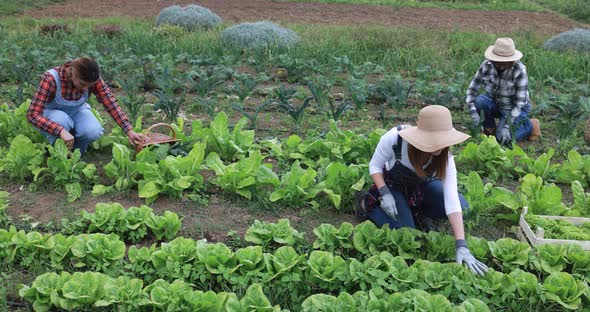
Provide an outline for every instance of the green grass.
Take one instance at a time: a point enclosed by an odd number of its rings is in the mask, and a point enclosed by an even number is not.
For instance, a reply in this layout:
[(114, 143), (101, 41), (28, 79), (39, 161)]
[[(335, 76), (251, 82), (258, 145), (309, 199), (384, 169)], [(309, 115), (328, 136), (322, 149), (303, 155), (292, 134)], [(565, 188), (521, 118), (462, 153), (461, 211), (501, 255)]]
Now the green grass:
[(543, 11), (543, 7), (528, 0), (443, 0), (361, 0), (289, 0), (291, 1), (302, 2), (325, 3), (337, 3), (360, 4), (381, 5), (385, 5), (397, 7), (439, 8), (454, 9), (501, 10)]
[(534, 0), (538, 3), (549, 9), (553, 10), (566, 15), (571, 18), (585, 23), (590, 24), (590, 1), (586, 0)]
[(48, 5), (55, 3), (61, 2), (64, 0), (22, 0), (18, 1), (10, 0), (0, 0), (0, 16), (6, 16), (23, 13), (26, 9), (31, 8), (36, 8)]
[(384, 5), (396, 7), (436, 8), (455, 9), (478, 10), (514, 10), (540, 12), (547, 9), (558, 12), (578, 21), (586, 23), (590, 23), (590, 2), (587, 0), (274, 0), (277, 1), (286, 1), (316, 3), (338, 3), (357, 4)]
[[(590, 58), (572, 52), (564, 53), (546, 51), (541, 48), (547, 37), (535, 33), (531, 30), (513, 33), (493, 34), (484, 34), (477, 32), (439, 31), (377, 26), (315, 26), (297, 24), (289, 26), (301, 36), (301, 42), (295, 49), (287, 53), (288, 57), (314, 62), (314, 70), (332, 75), (338, 59), (346, 55), (355, 64), (370, 62), (384, 66), (387, 71), (401, 73), (406, 76), (416, 76), (420, 67), (429, 66), (431, 73), (439, 72), (441, 79), (454, 79), (457, 73), (462, 72), (469, 77), (473, 75), (484, 58), (483, 53), (487, 46), (492, 44), (497, 36), (509, 36), (514, 38), (518, 49), (524, 52), (523, 64), (527, 65), (529, 76), (535, 81), (542, 82), (551, 77), (559, 81), (572, 80), (582, 83), (590, 83)], [(38, 50), (45, 57), (34, 59), (38, 73), (75, 55), (95, 55), (104, 64), (110, 62), (120, 63), (127, 60), (111, 60), (115, 55), (152, 55), (170, 59), (173, 63), (182, 55), (188, 55), (194, 58), (215, 58), (236, 56), (223, 48), (219, 39), (220, 28), (210, 32), (181, 33), (178, 37), (160, 33), (148, 22), (118, 18), (103, 20), (36, 20), (29, 18), (13, 19), (4, 19), (0, 28), (0, 67), (3, 60), (8, 64), (23, 58), (32, 60), (32, 51)], [(67, 40), (61, 40), (40, 34), (35, 30), (42, 23), (67, 23), (73, 32), (67, 35)], [(92, 31), (95, 24), (116, 23), (123, 25), (124, 33), (113, 39), (95, 36)], [(13, 80), (11, 72), (0, 72), (0, 81)], [(110, 50), (110, 54), (104, 57), (97, 52), (106, 49)], [(262, 56), (272, 61), (276, 58), (273, 53)], [(260, 58), (256, 54), (251, 58)], [(46, 46), (53, 46), (49, 51)]]

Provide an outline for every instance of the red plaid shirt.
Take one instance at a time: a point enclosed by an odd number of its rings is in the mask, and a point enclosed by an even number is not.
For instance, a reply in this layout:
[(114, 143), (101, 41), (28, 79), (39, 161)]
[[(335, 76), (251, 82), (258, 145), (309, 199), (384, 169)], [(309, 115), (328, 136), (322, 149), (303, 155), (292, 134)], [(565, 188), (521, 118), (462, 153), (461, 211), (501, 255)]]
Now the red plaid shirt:
[[(36, 127), (44, 131), (54, 135), (59, 136), (63, 126), (43, 116), (45, 106), (53, 100), (57, 89), (54, 77), (51, 73), (47, 72), (42, 75), (42, 79), (29, 108), (27, 114), (27, 119)], [(113, 118), (118, 125), (122, 128), (125, 133), (132, 129), (132, 126), (125, 115), (120, 108), (106, 83), (100, 78), (94, 85), (89, 88), (89, 92), (93, 93), (96, 97), (98, 101), (102, 103), (107, 111)], [(59, 74), (62, 92), (62, 97), (66, 100), (75, 100), (80, 99), (83, 95), (85, 91), (77, 89), (69, 79), (68, 70), (71, 65), (71, 61), (62, 66), (54, 68)]]

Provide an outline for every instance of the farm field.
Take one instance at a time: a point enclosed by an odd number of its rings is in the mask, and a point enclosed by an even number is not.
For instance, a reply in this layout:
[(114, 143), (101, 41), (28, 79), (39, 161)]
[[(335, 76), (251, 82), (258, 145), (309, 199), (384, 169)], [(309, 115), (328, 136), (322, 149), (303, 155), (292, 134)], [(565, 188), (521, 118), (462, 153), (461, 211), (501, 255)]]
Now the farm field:
[[(590, 309), (590, 252), (571, 244), (531, 246), (517, 239), (518, 220), (524, 206), (529, 208), (528, 222), (545, 229), (546, 237), (590, 241), (590, 222), (578, 227), (546, 222), (533, 215), (590, 217), (590, 156), (585, 134), (590, 138), (590, 34), (581, 35), (577, 50), (548, 50), (547, 40), (573, 28), (589, 29), (584, 16), (541, 1), (465, 1), (445, 2), (381, 1), (378, 6), (359, 1), (198, 1), (220, 16), (222, 22), (207, 30), (155, 22), (161, 10), (172, 5), (189, 5), (191, 1), (40, 1), (0, 17), (0, 311), (198, 311), (415, 311), (585, 311)], [(418, 223), (418, 229), (389, 230), (355, 217), (355, 194), (373, 184), (367, 166), (382, 134), (399, 124), (415, 124), (419, 109), (432, 104), (446, 106), (453, 114), (454, 127), (473, 137), (452, 149), (459, 174), (459, 189), (471, 206), (464, 215), (467, 244), (473, 255), (492, 269), (483, 277), (476, 277), (466, 268), (455, 264), (455, 247), (448, 220), (438, 220), (431, 227)], [(106, 131), (83, 156), (58, 140), (53, 147), (26, 119), (27, 110), (44, 71), (80, 56), (95, 58), (101, 67), (101, 75), (138, 133), (157, 123), (168, 123), (180, 142), (153, 146), (136, 153), (125, 135), (94, 96), (88, 101)], [(541, 121), (542, 136), (537, 142), (524, 142), (507, 149), (472, 125), (465, 102), (465, 92), (487, 49), (498, 37), (513, 37), (527, 67), (533, 109), (530, 114)], [(254, 30), (248, 40), (233, 42), (227, 31), (239, 23), (270, 20), (290, 30), (259, 48)]]

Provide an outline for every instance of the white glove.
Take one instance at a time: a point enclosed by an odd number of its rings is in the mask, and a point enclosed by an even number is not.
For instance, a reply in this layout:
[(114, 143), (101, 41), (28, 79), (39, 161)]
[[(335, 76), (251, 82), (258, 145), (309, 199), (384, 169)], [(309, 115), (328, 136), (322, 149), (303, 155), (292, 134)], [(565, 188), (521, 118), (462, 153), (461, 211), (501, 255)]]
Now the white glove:
[(482, 276), (488, 271), (488, 267), (486, 265), (475, 259), (475, 257), (471, 254), (466, 245), (465, 240), (456, 240), (456, 262), (459, 264), (465, 263), (470, 270), (474, 273)]
[(511, 116), (513, 120), (520, 116), (521, 112), (521, 109), (517, 106), (513, 108), (511, 112)]
[(383, 211), (389, 216), (395, 220), (397, 220), (397, 215), (398, 213), (394, 198), (389, 189), (387, 185), (385, 185), (379, 189), (379, 192), (381, 196), (380, 199), (380, 206)]
[(476, 109), (470, 112), (470, 117), (471, 115), (472, 121), (474, 126), (479, 126), (480, 122), (480, 116)]
[(511, 141), (511, 136), (510, 129), (508, 124), (507, 124), (499, 130), (496, 134), (496, 137), (499, 144), (504, 145), (509, 144)]

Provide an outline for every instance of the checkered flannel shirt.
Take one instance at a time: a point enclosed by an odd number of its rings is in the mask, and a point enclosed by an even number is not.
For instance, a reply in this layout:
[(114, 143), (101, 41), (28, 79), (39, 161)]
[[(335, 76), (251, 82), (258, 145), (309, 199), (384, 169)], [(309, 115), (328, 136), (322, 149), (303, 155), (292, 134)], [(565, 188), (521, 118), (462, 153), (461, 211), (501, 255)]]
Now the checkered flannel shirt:
[[(27, 119), (37, 128), (54, 135), (59, 136), (63, 126), (44, 117), (43, 114), (46, 105), (54, 99), (57, 87), (53, 75), (47, 72), (42, 75), (42, 79), (28, 110), (27, 115)], [(125, 115), (120, 108), (106, 83), (100, 78), (94, 85), (89, 88), (89, 93), (93, 93), (99, 102), (103, 104), (106, 110), (125, 133), (132, 129), (132, 126)], [(62, 97), (66, 100), (77, 100), (83, 96), (84, 91), (76, 88), (68, 77), (67, 72), (71, 65), (71, 61), (62, 66), (54, 68), (59, 74), (62, 91)]]
[(528, 86), (528, 77), (525, 66), (520, 61), (514, 62), (513, 66), (507, 69), (499, 76), (497, 71), (491, 61), (485, 60), (480, 66), (469, 86), (467, 93), (466, 101), (470, 112), (476, 111), (475, 104), (475, 100), (479, 92), (481, 87), (483, 87), (487, 95), (496, 101), (502, 110), (509, 113), (511, 112), (520, 114), (521, 109), (527, 104), (529, 99)]

